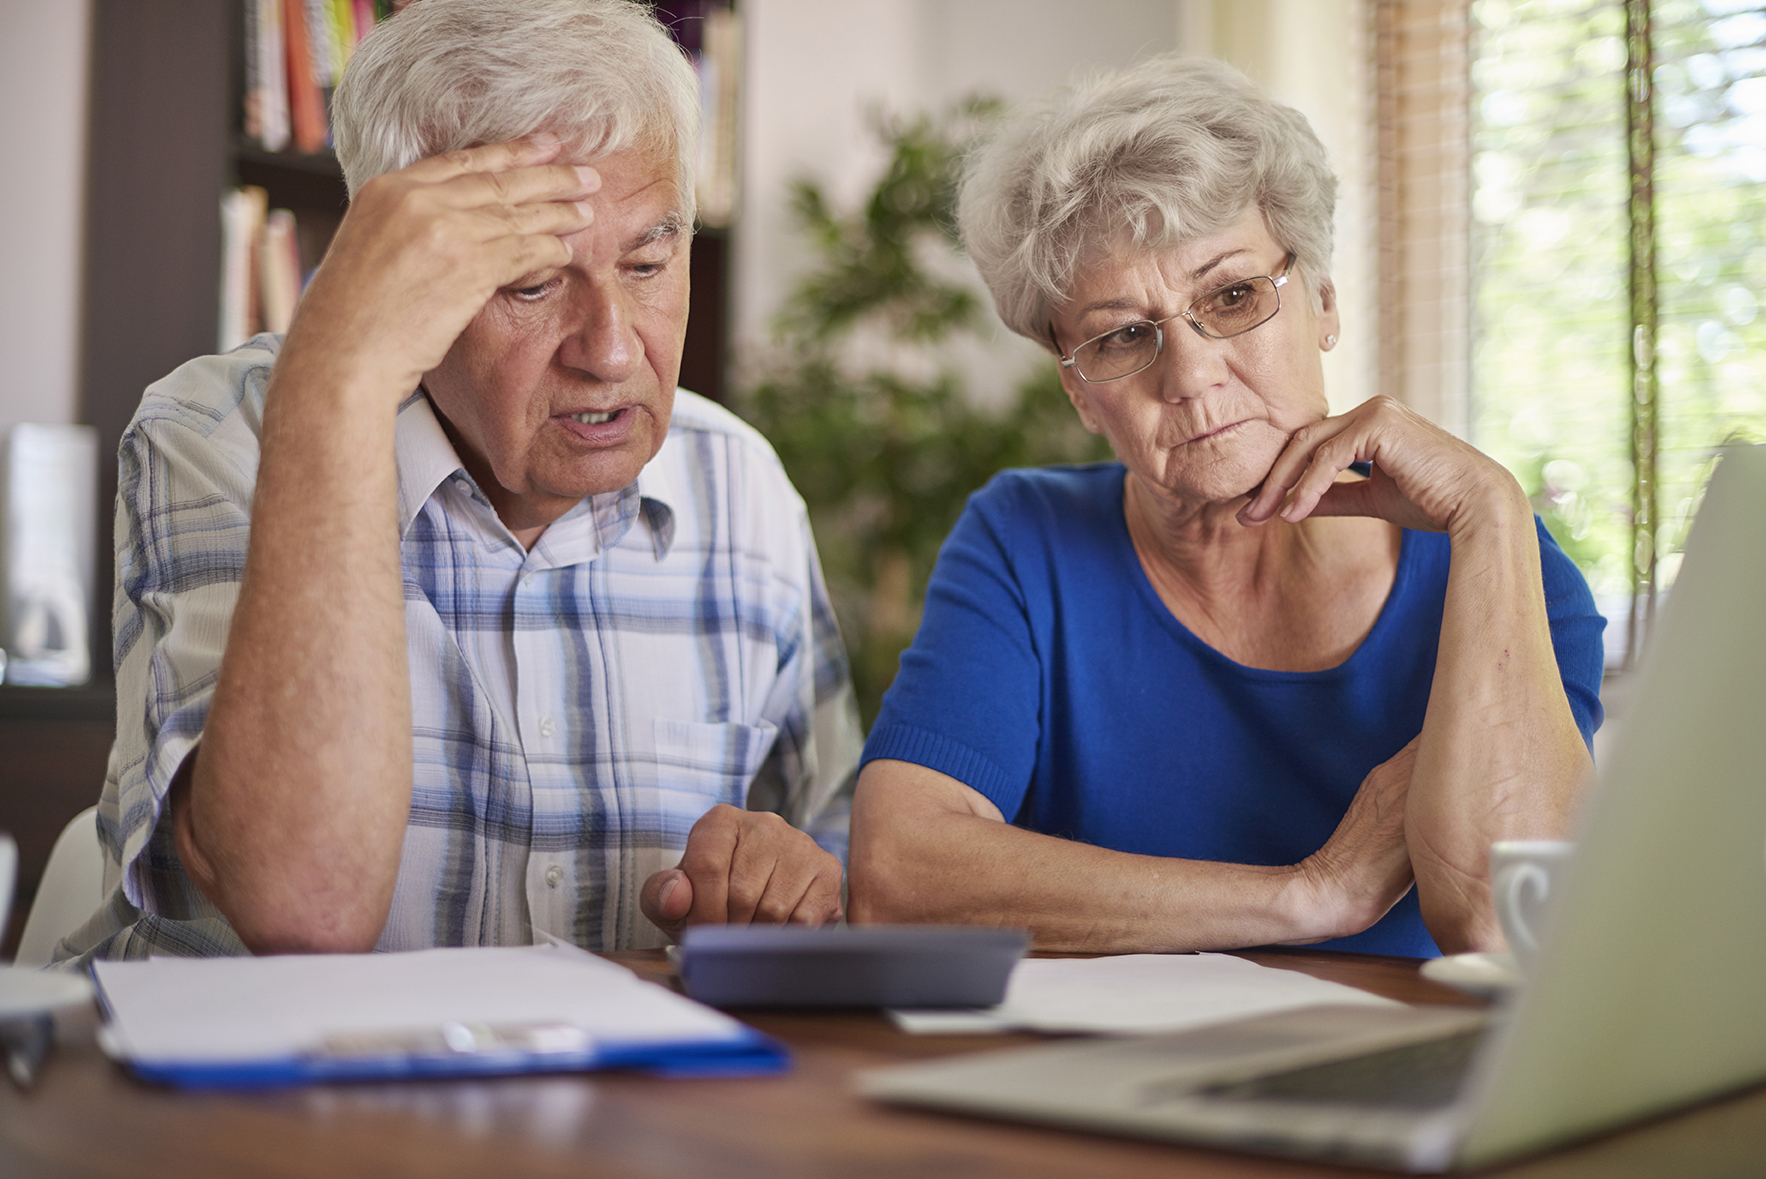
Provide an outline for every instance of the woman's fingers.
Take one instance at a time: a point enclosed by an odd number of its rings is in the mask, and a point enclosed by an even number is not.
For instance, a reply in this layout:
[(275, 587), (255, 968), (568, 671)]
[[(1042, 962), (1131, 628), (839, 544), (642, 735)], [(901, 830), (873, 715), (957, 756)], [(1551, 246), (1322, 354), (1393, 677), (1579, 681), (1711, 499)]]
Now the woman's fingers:
[[(1290, 524), (1314, 515), (1362, 515), (1385, 519), (1404, 527), (1440, 531), (1450, 528), (1464, 501), (1506, 474), (1486, 456), (1397, 403), (1383, 397), (1370, 400), (1350, 412), (1310, 424), (1294, 433), (1255, 496), (1240, 512), (1239, 519), (1247, 525), (1259, 525), (1278, 515)], [(1340, 476), (1355, 463), (1372, 463), (1372, 477), (1358, 482), (1339, 482)]]
[[(1247, 524), (1260, 524), (1274, 516), (1291, 497), (1298, 499), (1301, 487), (1310, 475), (1315, 482), (1338, 450), (1334, 447), (1327, 448), (1339, 435), (1352, 427), (1352, 415), (1342, 415), (1313, 423), (1296, 431), (1271, 468), (1256, 496), (1240, 511), (1240, 519)], [(1351, 457), (1323, 477), (1326, 484), (1357, 459)], [(1282, 511), (1284, 519), (1304, 518), (1289, 516), (1288, 512)]]

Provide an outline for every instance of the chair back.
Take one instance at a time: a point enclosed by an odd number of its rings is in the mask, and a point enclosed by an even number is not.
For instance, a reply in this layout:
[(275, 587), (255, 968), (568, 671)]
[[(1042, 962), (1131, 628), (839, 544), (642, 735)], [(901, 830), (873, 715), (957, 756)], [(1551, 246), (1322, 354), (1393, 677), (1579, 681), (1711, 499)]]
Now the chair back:
[(103, 900), (104, 857), (98, 841), (95, 806), (83, 810), (66, 825), (53, 846), (22, 935), (16, 960), (18, 966), (40, 967), (48, 964), (56, 945), (93, 915)]
[(4, 935), (10, 916), (10, 908), (15, 882), (17, 859), (17, 850), (15, 842), (10, 835), (0, 832), (0, 936)]

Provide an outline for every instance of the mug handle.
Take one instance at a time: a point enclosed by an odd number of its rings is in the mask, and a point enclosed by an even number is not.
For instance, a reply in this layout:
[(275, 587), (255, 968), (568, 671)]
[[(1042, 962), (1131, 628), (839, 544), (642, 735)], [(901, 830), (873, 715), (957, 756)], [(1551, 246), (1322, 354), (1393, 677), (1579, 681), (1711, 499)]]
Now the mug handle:
[(1510, 949), (1529, 955), (1538, 948), (1537, 935), (1524, 918), (1526, 904), (1537, 910), (1549, 896), (1550, 880), (1548, 873), (1538, 864), (1523, 862), (1509, 865), (1503, 872), (1495, 888), (1500, 908), (1498, 915), (1506, 918), (1503, 924), (1513, 939), (1521, 944)]

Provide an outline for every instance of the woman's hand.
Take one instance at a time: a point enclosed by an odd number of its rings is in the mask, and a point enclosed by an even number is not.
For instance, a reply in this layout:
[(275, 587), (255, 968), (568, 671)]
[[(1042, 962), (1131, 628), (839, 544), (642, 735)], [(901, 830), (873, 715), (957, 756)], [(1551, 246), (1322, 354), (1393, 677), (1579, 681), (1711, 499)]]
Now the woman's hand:
[(532, 273), (568, 263), (572, 254), (562, 238), (588, 227), (592, 216), (586, 198), (601, 186), (594, 170), (555, 162), (560, 149), (555, 137), (538, 137), (450, 152), (372, 178), (356, 193), (322, 265), (302, 299), (284, 351), (326, 358), (325, 363), (389, 389), (400, 400), (440, 363), (457, 338), (496, 291)]
[(1286, 944), (1303, 944), (1358, 933), (1374, 924), (1409, 891), (1414, 879), (1406, 840), (1405, 813), (1420, 737), (1368, 773), (1329, 841), (1299, 865), (1299, 922), (1303, 927), (1320, 931), (1316, 935), (1293, 940)]
[[(1496, 462), (1393, 399), (1378, 396), (1342, 415), (1322, 419), (1295, 432), (1253, 498), (1239, 513), (1240, 522), (1257, 526), (1278, 514), (1290, 524), (1314, 515), (1373, 516), (1410, 529), (1456, 533), (1504, 499), (1518, 504), (1522, 498), (1514, 478)], [(1355, 463), (1372, 463), (1370, 478), (1340, 483), (1337, 477)]]

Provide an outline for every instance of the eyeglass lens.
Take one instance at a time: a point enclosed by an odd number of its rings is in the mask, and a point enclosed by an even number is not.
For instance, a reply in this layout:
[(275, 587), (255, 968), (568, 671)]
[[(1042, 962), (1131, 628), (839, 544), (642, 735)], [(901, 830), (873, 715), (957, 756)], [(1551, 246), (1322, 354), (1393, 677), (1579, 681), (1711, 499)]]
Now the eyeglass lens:
[[(1239, 335), (1261, 325), (1276, 314), (1280, 305), (1277, 283), (1268, 276), (1247, 279), (1205, 294), (1189, 306), (1187, 316), (1207, 336), (1224, 339)], [(1118, 379), (1138, 373), (1153, 364), (1160, 350), (1159, 327), (1150, 321), (1137, 321), (1083, 343), (1073, 354), (1081, 378), (1094, 383)]]

